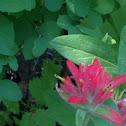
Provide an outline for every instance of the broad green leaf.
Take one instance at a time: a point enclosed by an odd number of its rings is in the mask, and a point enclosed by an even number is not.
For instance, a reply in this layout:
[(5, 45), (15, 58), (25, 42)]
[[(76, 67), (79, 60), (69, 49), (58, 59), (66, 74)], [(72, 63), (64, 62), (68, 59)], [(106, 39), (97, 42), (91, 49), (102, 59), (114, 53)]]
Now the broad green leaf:
[(116, 58), (117, 56), (116, 52), (108, 45), (101, 41), (96, 38), (90, 37), (86, 35), (67, 35), (69, 36), (64, 36), (58, 37), (54, 39), (50, 42), (53, 47), (62, 55), (66, 58), (72, 61), (77, 64), (82, 63), (84, 66), (87, 63), (91, 64), (94, 58), (97, 57), (100, 61), (103, 66), (105, 66), (107, 71), (114, 75), (117, 74)]
[(76, 126), (83, 126), (83, 124), (86, 112), (82, 110), (78, 109), (76, 113)]
[(88, 12), (89, 5), (87, 1), (88, 0), (66, 0), (66, 3), (70, 10), (77, 15), (81, 17), (83, 17), (87, 16)]
[[(114, 26), (118, 34), (119, 37), (121, 32), (121, 31), (124, 26), (125, 24), (126, 26), (126, 20), (125, 22), (126, 17), (125, 13), (126, 15), (126, 10), (125, 10), (121, 8), (117, 9), (119, 10), (114, 11), (111, 15), (113, 20)], [(118, 24), (118, 25), (117, 26), (117, 24)]]
[(39, 31), (40, 31), (40, 35), (41, 34), (43, 38), (47, 38), (50, 39), (48, 38), (52, 39), (60, 35), (61, 33), (61, 28), (59, 28), (57, 24), (55, 23), (57, 22), (52, 21), (48, 21), (44, 23), (40, 26)]
[(14, 36), (15, 38), (14, 34), (13, 23), (7, 19), (4, 15), (0, 14), (0, 54), (11, 56), (12, 56), (17, 53), (18, 49), (16, 44), (14, 42)]
[(53, 12), (57, 11), (61, 8), (64, 1), (62, 0), (45, 0), (45, 7), (49, 10)]
[(14, 56), (12, 57), (8, 57), (8, 61), (10, 68), (14, 71), (16, 71), (18, 68), (18, 62), (16, 57)]
[(0, 0), (0, 11), (5, 12), (17, 12), (21, 11), (25, 9), (29, 11), (33, 8), (35, 7), (35, 0)]
[(0, 80), (0, 100), (1, 102), (2, 98), (4, 98), (8, 100), (9, 101), (17, 101), (21, 100), (22, 96), (21, 90), (19, 88), (17, 84), (9, 80), (5, 80), (7, 79), (3, 80)]
[(115, 5), (115, 1), (113, 0), (96, 0), (96, 4), (95, 2), (96, 5), (94, 9), (98, 12), (104, 15), (105, 14), (106, 14), (110, 13), (113, 9)]
[(49, 43), (50, 39), (38, 38), (34, 41), (34, 46), (32, 50), (34, 56), (37, 57), (41, 56), (49, 46)]
[(125, 56), (126, 48), (126, 25), (125, 25), (122, 30), (120, 38), (120, 44), (119, 48), (118, 61), (118, 72), (119, 76), (121, 74), (126, 74), (126, 54)]
[(60, 15), (57, 21), (57, 25), (63, 29), (68, 30), (72, 29), (74, 26), (72, 23), (72, 21), (69, 16), (65, 15)]

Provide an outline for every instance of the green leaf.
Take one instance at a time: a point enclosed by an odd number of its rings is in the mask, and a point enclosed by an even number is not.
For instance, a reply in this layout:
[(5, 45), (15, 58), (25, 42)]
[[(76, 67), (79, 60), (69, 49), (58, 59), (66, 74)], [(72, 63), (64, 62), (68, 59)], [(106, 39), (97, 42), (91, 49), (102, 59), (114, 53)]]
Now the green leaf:
[(77, 15), (81, 17), (83, 17), (87, 16), (88, 12), (89, 5), (87, 1), (88, 0), (66, 0), (66, 3), (70, 10)]
[[(115, 110), (119, 113), (119, 112), (118, 108), (113, 99), (110, 98), (108, 99), (101, 105), (96, 109), (96, 113), (99, 113), (109, 118), (112, 118), (110, 114), (109, 116), (109, 113), (107, 109), (105, 108), (108, 107)], [(105, 126), (117, 126), (117, 125), (102, 118), (97, 116), (93, 116), (95, 126), (102, 126), (100, 125)]]
[(4, 15), (0, 14), (0, 30), (1, 28), (0, 33), (0, 54), (11, 56), (15, 55), (16, 54), (18, 50), (17, 46), (14, 42), (14, 34), (13, 23), (7, 19)]
[(0, 73), (1, 73), (3, 69), (3, 65), (6, 65), (8, 63), (8, 59), (7, 56), (1, 55), (0, 56)]
[(14, 113), (15, 114), (19, 114), (19, 103), (18, 102), (14, 102), (6, 100), (7, 99), (2, 99), (3, 104), (5, 105), (8, 111)]
[(93, 117), (93, 121), (95, 125), (96, 126), (120, 126), (118, 125), (117, 125), (106, 120), (100, 117), (96, 116)]
[(90, 24), (93, 28), (97, 28), (97, 27), (101, 28), (103, 24), (103, 20), (101, 14), (100, 14), (95, 11), (89, 10), (88, 19)]
[(119, 76), (121, 74), (126, 74), (126, 54), (125, 56), (126, 48), (126, 37), (125, 39), (126, 31), (126, 25), (125, 25), (122, 30), (120, 38), (119, 52), (118, 57), (118, 72)]
[[(56, 122), (59, 122), (61, 125), (68, 126), (72, 125), (73, 126), (75, 125), (75, 114), (76, 110), (72, 107), (66, 103), (64, 101), (59, 95), (55, 89), (55, 84), (57, 83), (57, 79), (54, 76), (54, 74), (59, 74), (61, 68), (52, 62), (47, 63), (49, 64), (45, 63), (44, 62), (42, 76), (41, 78), (37, 78), (31, 81), (30, 80), (29, 89), (32, 95), (35, 99), (37, 103), (43, 105), (43, 104), (48, 107), (47, 111), (45, 111), (49, 121), (52, 120)], [(69, 121), (68, 119), (69, 117)]]
[(111, 44), (116, 44), (116, 42), (107, 32), (104, 37), (103, 36), (102, 41), (108, 44), (113, 45)]
[(68, 34), (70, 35), (71, 34), (81, 34), (83, 33), (79, 30), (78, 26), (74, 26), (74, 27), (68, 30)]
[(72, 29), (74, 26), (73, 24), (72, 26), (72, 20), (68, 17), (70, 16), (64, 15), (60, 15), (57, 21), (57, 25), (63, 29), (68, 30)]
[(36, 126), (34, 125), (40, 126), (44, 125), (45, 126), (55, 126), (56, 124), (54, 123), (57, 123), (49, 118), (49, 113), (45, 112), (47, 111), (45, 110), (38, 109), (34, 114), (26, 112), (23, 116), (23, 117), (21, 121), (20, 126)]
[[(122, 29), (124, 26), (125, 24), (126, 26), (126, 20), (125, 22), (126, 17), (125, 19), (126, 10), (125, 10), (121, 8), (119, 8), (119, 9), (115, 11), (111, 14), (113, 21), (114, 26), (118, 34), (119, 37), (120, 35), (120, 34), (122, 30)], [(118, 24), (118, 25), (117, 26), (117, 24)]]
[(7, 125), (12, 126), (13, 126), (13, 123), (9, 115), (8, 111), (3, 110), (5, 111), (0, 111), (0, 125), (3, 126)]
[(21, 0), (10, 0), (12, 1), (8, 0), (0, 0), (0, 11), (5, 12), (17, 12), (21, 11), (25, 9), (29, 11), (33, 8), (35, 7), (35, 0), (26, 0), (28, 1), (24, 0), (19, 1)]
[(79, 21), (80, 19), (80, 17), (78, 16), (69, 9), (69, 7), (67, 7), (67, 11), (68, 15), (72, 20)]
[(96, 4), (95, 2), (96, 5), (94, 9), (98, 12), (102, 14), (106, 14), (110, 13), (113, 9), (115, 5), (115, 1), (113, 0), (96, 0)]
[(49, 10), (53, 12), (57, 11), (61, 8), (64, 1), (62, 0), (52, 0), (54, 1), (50, 0), (45, 0), (45, 7)]
[(21, 90), (19, 88), (16, 83), (13, 82), (9, 80), (4, 79), (6, 80), (0, 80), (0, 100), (1, 102), (2, 98), (4, 98), (8, 100), (9, 101), (17, 101), (21, 100), (22, 96)]
[(3, 55), (0, 55), (0, 64), (2, 65), (6, 65), (8, 63), (8, 59), (7, 56)]
[(0, 75), (2, 71), (3, 69), (3, 67), (0, 63)]
[(32, 49), (34, 45), (34, 42), (37, 37), (38, 36), (34, 36), (34, 35), (28, 38), (28, 39), (24, 41), (24, 44), (23, 53), (25, 60), (30, 60), (34, 58), (35, 58), (33, 54)]
[(124, 0), (117, 0), (122, 8), (125, 9), (126, 9), (126, 1)]
[(85, 117), (86, 112), (82, 110), (78, 109), (76, 113), (76, 126), (83, 126), (83, 122)]
[(46, 9), (43, 11), (44, 17), (44, 22), (51, 21), (55, 21), (56, 22), (59, 15), (59, 14), (58, 10), (57, 12), (53, 12), (53, 13), (49, 11)]
[(119, 110), (116, 104), (115, 105), (115, 101), (111, 98), (110, 98), (106, 100), (105, 101), (103, 104), (104, 105), (117, 111), (118, 113), (119, 111)]
[(64, 101), (59, 95), (56, 90), (55, 90), (48, 92), (48, 94), (46, 96), (46, 105), (48, 108), (48, 112), (51, 119), (54, 120), (60, 124), (64, 126), (75, 126), (75, 121), (76, 109)]
[(86, 34), (93, 37), (100, 38), (102, 37), (102, 33), (100, 29), (98, 27), (94, 29), (91, 29), (87, 27), (83, 24), (79, 24), (81, 25), (78, 25), (78, 27), (82, 33)]
[(14, 25), (15, 35), (15, 40), (19, 46), (22, 46), (24, 42), (25, 41), (30, 37), (33, 35), (33, 26), (30, 22), (30, 21), (26, 19), (27, 17), (23, 15), (24, 16), (22, 16), (14, 21)]
[(100, 61), (103, 66), (105, 66), (107, 71), (114, 75), (117, 74), (116, 58), (117, 56), (115, 51), (108, 45), (101, 41), (96, 38), (91, 37), (84, 35), (67, 35), (69, 36), (64, 36), (58, 37), (54, 39), (50, 42), (53, 47), (62, 55), (66, 58), (71, 60), (72, 61), (77, 64), (82, 63), (84, 66), (87, 63), (91, 64), (95, 56), (96, 57), (100, 60)]
[(16, 71), (18, 68), (18, 62), (16, 57), (14, 56), (12, 57), (8, 57), (8, 61), (10, 68), (14, 71)]
[(34, 56), (37, 57), (41, 56), (49, 46), (49, 43), (50, 39), (38, 38), (34, 41), (34, 46), (32, 50)]
[(102, 29), (103, 34), (104, 34), (108, 33), (111, 37), (112, 35), (112, 39), (113, 38), (117, 41), (119, 41), (119, 37), (117, 32), (113, 24), (111, 23), (107, 20), (106, 19), (102, 27)]
[(37, 103), (44, 104), (45, 102), (45, 94), (47, 94), (47, 92), (54, 89), (55, 87), (56, 82), (57, 84), (57, 80), (54, 76), (54, 74), (58, 74), (60, 73), (60, 69), (61, 69), (59, 65), (58, 67), (55, 63), (54, 65), (54, 62), (49, 62), (48, 65), (45, 61), (43, 68), (42, 67), (43, 71), (42, 73), (43, 77), (40, 78), (36, 78), (31, 81), (30, 80), (29, 87), (30, 92), (35, 99)]
[(40, 26), (40, 29), (39, 27), (40, 35), (41, 33), (43, 38), (47, 38), (50, 39), (48, 38), (52, 39), (60, 35), (61, 31), (61, 27), (60, 29), (57, 24), (55, 23), (57, 22), (52, 21), (48, 21), (44, 23)]

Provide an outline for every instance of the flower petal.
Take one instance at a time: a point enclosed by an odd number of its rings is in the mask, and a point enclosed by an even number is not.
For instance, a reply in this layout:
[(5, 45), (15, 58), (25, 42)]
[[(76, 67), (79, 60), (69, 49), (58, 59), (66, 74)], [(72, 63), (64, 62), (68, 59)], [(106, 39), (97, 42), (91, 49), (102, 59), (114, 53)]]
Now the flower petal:
[(118, 113), (113, 109), (109, 108), (105, 106), (99, 106), (97, 109), (95, 114), (104, 118), (107, 120), (116, 124), (123, 125), (125, 122), (124, 121)]
[(69, 60), (68, 59), (66, 63), (67, 65), (67, 66), (69, 69), (72, 75), (74, 76), (75, 80), (78, 80), (78, 77), (79, 71), (77, 67), (74, 63)]
[(75, 104), (87, 104), (88, 102), (88, 100), (86, 98), (78, 96), (75, 96), (71, 95), (67, 101), (68, 103)]
[(113, 89), (122, 84), (125, 82), (126, 82), (126, 75), (122, 75), (118, 76), (112, 79), (111, 82), (112, 83), (113, 83), (112, 89)]

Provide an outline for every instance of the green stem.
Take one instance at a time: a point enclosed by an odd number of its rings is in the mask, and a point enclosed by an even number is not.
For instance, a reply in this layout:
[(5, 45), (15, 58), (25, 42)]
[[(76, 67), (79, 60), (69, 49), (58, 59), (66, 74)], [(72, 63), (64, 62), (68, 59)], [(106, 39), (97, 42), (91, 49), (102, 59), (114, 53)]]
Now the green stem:
[(90, 116), (90, 114), (88, 113), (86, 113), (82, 126), (87, 126)]

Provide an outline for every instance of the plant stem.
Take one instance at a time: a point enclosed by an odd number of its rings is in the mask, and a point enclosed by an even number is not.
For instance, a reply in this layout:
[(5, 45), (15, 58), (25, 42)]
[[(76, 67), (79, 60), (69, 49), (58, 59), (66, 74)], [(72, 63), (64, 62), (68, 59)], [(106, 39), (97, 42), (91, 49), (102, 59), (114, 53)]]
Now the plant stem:
[(82, 126), (87, 126), (90, 116), (90, 114), (88, 113), (86, 113)]

